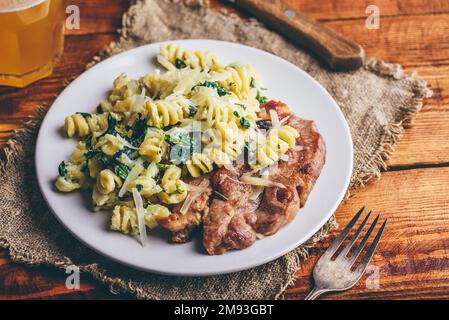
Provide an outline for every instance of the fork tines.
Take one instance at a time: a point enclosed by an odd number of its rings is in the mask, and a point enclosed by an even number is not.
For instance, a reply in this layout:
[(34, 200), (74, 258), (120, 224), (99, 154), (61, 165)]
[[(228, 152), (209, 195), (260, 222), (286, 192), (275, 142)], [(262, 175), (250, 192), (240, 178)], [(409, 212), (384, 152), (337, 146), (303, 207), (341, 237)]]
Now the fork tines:
[[(372, 212), (371, 209), (357, 229), (348, 244), (337, 257), (336, 260), (346, 259), (348, 263), (352, 266), (362, 251), (365, 247), (368, 240), (376, 226), (380, 216), (380, 212), (376, 217), (372, 223), (359, 244), (354, 251), (351, 256), (348, 257), (349, 252), (354, 246), (357, 240), (370, 217)], [(364, 211), (365, 207), (362, 207), (346, 226), (338, 237), (334, 241), (325, 253), (328, 256), (332, 257), (340, 247)], [(356, 269), (365, 269), (372, 258), (377, 247), (386, 225), (388, 219), (385, 219), (378, 231), (372, 243), (363, 257), (360, 266)]]

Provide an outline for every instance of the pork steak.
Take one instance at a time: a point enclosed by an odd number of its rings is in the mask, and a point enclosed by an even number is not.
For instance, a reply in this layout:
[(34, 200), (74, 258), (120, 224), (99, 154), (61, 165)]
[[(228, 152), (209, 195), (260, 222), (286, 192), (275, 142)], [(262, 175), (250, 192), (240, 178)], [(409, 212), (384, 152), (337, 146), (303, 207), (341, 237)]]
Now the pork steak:
[(324, 141), (313, 121), (305, 120), (291, 113), (287, 105), (280, 102), (270, 101), (261, 106), (260, 117), (265, 124), (270, 121), (270, 110), (274, 110), (278, 115), (280, 119), (285, 119), (284, 123), (298, 130), (299, 136), (296, 141), (297, 148), (292, 148), (287, 152), (288, 160), (279, 161), (276, 167), (270, 169), (269, 180), (283, 184), (286, 188), (276, 187), (266, 188), (262, 196), (252, 199), (253, 187), (239, 181), (240, 176), (250, 169), (245, 165), (233, 165), (237, 169), (233, 171), (223, 168), (218, 169), (212, 178), (214, 189), (222, 193), (227, 200), (214, 199), (208, 212), (205, 216), (203, 228), (204, 229), (203, 244), (209, 254), (221, 254), (228, 250), (241, 249), (248, 247), (255, 242), (257, 233), (264, 235), (271, 235), (275, 233), (284, 225), (290, 222), (296, 215), (299, 208), (304, 206), (311, 191), (325, 163), (326, 150)]

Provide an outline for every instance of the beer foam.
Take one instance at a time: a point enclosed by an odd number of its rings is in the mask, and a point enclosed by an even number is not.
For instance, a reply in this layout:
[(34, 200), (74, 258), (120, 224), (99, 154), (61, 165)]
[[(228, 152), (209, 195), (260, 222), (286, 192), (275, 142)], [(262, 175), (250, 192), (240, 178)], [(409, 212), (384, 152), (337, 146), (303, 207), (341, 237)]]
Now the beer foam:
[(0, 0), (0, 13), (11, 12), (19, 11), (27, 9), (35, 6), (47, 0)]

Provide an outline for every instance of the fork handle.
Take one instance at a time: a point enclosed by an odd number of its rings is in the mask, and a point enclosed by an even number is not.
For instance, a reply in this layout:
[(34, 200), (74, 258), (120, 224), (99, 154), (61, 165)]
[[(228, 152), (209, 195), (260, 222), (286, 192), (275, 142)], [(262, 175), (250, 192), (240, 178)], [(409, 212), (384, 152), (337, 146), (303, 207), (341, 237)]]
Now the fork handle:
[(310, 293), (303, 299), (306, 300), (314, 300), (316, 299), (323, 294), (328, 291), (317, 287), (314, 287)]

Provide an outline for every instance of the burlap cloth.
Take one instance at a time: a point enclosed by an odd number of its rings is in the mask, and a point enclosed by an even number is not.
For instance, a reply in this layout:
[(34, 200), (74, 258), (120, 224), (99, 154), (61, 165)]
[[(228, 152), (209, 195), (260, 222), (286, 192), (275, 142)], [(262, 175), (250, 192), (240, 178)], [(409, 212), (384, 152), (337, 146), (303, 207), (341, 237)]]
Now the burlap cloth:
[[(245, 21), (234, 15), (226, 15), (206, 8), (202, 2), (190, 1), (187, 6), (167, 0), (136, 1), (124, 16), (119, 40), (111, 44), (97, 57), (93, 63), (119, 52), (147, 43), (170, 39), (193, 38), (208, 38), (238, 42), (265, 50), (290, 61), (306, 71), (323, 85), (338, 103), (345, 115), (350, 127), (354, 143), (354, 169), (350, 188), (359, 187), (374, 177), (378, 177), (404, 126), (422, 106), (422, 99), (431, 95), (426, 83), (403, 73), (400, 66), (388, 64), (372, 59), (367, 62), (365, 68), (351, 73), (329, 73), (312, 57), (292, 45), (276, 33), (270, 31), (254, 20)], [(202, 278), (170, 277), (151, 274), (134, 270), (106, 259), (82, 245), (60, 226), (48, 209), (38, 189), (33, 165), (35, 141), (40, 121), (38, 117), (27, 122), (7, 144), (0, 166), (0, 245), (8, 249), (13, 261), (34, 265), (48, 265), (63, 269), (70, 265), (77, 265), (82, 272), (89, 273), (98, 280), (110, 286), (112, 292), (128, 292), (139, 298), (154, 299), (266, 299), (277, 298), (292, 281), (301, 261), (307, 258), (308, 249), (325, 237), (328, 231), (337, 226), (334, 217), (308, 242), (278, 260), (250, 270), (233, 274)]]

